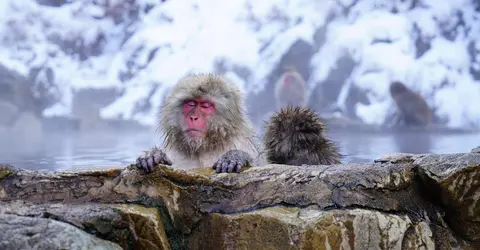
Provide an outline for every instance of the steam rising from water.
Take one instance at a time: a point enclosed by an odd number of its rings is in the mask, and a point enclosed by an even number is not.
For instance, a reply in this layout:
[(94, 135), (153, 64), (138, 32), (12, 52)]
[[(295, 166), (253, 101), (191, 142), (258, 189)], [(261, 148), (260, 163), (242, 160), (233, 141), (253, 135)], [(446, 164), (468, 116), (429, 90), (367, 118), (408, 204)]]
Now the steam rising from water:
[[(63, 170), (71, 168), (125, 166), (135, 162), (136, 157), (143, 151), (162, 143), (153, 131), (136, 131), (132, 132), (118, 131), (108, 133), (102, 132), (85, 134), (71, 134), (65, 133), (45, 134), (34, 140), (22, 140), (20, 136), (0, 134), (0, 163), (7, 163), (19, 167), (34, 170), (50, 171)], [(343, 163), (356, 162), (371, 162), (375, 159), (385, 154), (395, 152), (418, 153), (445, 153), (468, 152), (479, 144), (480, 134), (450, 135), (431, 135), (415, 133), (407, 133), (387, 135), (383, 134), (373, 134), (343, 133), (327, 133), (328, 137), (339, 143), (341, 153), (345, 155), (342, 161)]]

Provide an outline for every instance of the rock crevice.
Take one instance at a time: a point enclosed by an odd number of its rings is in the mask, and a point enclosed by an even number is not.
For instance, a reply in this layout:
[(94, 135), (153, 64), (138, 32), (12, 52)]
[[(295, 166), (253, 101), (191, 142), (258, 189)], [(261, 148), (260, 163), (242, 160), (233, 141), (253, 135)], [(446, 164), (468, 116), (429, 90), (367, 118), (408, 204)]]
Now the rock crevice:
[[(0, 165), (0, 215), (4, 218), (18, 218), (17, 228), (25, 228), (25, 221), (40, 228), (45, 221), (54, 221), (84, 233), (77, 241), (67, 234), (60, 238), (74, 242), (101, 242), (105, 248), (144, 249), (263, 249), (474, 249), (480, 246), (480, 154), (472, 152), (463, 154), (420, 155), (393, 154), (381, 158), (370, 164), (352, 164), (325, 166), (301, 166), (271, 165), (249, 168), (238, 174), (217, 174), (211, 169), (182, 170), (160, 165), (149, 175), (131, 165), (125, 168), (96, 169), (51, 173), (28, 171)], [(0, 248), (11, 246), (12, 232), (0, 233)], [(53, 237), (49, 243), (36, 242), (61, 246), (62, 242)], [(28, 241), (27, 236), (17, 241)]]

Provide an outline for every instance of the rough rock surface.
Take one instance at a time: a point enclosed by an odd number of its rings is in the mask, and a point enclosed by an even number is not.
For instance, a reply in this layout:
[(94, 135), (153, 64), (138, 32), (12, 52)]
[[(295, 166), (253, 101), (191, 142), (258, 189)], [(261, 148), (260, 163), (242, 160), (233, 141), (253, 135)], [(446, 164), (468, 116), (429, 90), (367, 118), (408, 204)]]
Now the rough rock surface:
[(211, 169), (196, 169), (188, 171), (160, 166), (148, 175), (132, 166), (105, 170), (88, 170), (52, 173), (26, 171), (7, 166), (0, 167), (0, 214), (8, 215), (41, 217), (66, 222), (99, 238), (117, 243), (125, 249), (152, 249), (153, 245), (160, 249), (480, 249), (480, 153), (460, 153), (456, 154), (429, 155), (390, 154), (370, 164), (352, 164), (325, 166), (300, 166), (270, 165), (246, 169), (239, 174), (217, 174)]
[(34, 217), (27, 217), (10, 214), (0, 214), (0, 228), (3, 230), (0, 234), (0, 249), (88, 249), (122, 249), (120, 246), (112, 242), (99, 239), (71, 225), (56, 220)]
[(94, 234), (100, 237), (117, 243), (124, 249), (170, 249), (168, 240), (165, 234), (165, 229), (159, 213), (157, 209), (130, 204), (98, 204), (94, 203), (77, 205), (71, 205), (58, 203), (36, 204), (29, 202), (17, 201), (6, 203), (0, 201), (0, 214), (14, 215), (19, 217), (30, 218), (44, 218), (61, 221), (67, 223), (87, 232)]
[(451, 227), (465, 238), (476, 242), (480, 242), (480, 163), (478, 160), (478, 154), (471, 154), (456, 158), (456, 164), (451, 163), (452, 155), (426, 156), (416, 160), (415, 163), (422, 166), (419, 170), (419, 174), (428, 190), (431, 195), (435, 197), (447, 211), (446, 219)]
[[(401, 249), (434, 249), (434, 243), (431, 238), (432, 232), (425, 222), (412, 222), (407, 215), (394, 215), (375, 211), (359, 209), (322, 211), (315, 208), (291, 208), (275, 207), (242, 214), (224, 215), (215, 213), (202, 223), (192, 236), (193, 240), (188, 249), (205, 249), (212, 245), (218, 245), (223, 249), (263, 249), (267, 246), (273, 247), (272, 249)], [(205, 234), (211, 235), (211, 237), (203, 238)]]

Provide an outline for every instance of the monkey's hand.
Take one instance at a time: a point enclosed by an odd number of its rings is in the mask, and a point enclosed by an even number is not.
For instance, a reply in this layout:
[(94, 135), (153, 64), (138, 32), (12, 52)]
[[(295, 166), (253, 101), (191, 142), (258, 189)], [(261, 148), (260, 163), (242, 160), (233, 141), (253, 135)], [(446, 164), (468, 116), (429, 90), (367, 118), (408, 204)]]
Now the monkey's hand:
[(241, 168), (250, 164), (253, 162), (253, 158), (247, 153), (243, 151), (239, 150), (231, 150), (227, 152), (213, 165), (213, 169), (215, 169), (217, 173), (225, 173), (240, 172)]
[(136, 162), (136, 166), (139, 168), (143, 169), (147, 172), (151, 172), (156, 165), (161, 164), (168, 165), (172, 165), (172, 162), (168, 157), (164, 151), (156, 147), (154, 147), (149, 151), (145, 151), (141, 156), (137, 158)]

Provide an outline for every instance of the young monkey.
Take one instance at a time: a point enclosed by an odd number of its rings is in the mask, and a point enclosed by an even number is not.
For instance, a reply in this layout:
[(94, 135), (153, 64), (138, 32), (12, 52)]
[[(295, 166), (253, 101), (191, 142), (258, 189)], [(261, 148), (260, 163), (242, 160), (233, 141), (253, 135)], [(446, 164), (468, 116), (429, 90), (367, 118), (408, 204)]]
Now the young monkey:
[(319, 116), (315, 114), (312, 110), (306, 107), (295, 107), (287, 106), (271, 117), (266, 126), (266, 131), (264, 139), (265, 154), (268, 162), (276, 164), (297, 165), (322, 165), (341, 164), (340, 159), (342, 156), (338, 151), (337, 146), (323, 135), (325, 127)]
[(301, 107), (305, 107), (307, 104), (307, 86), (303, 78), (297, 71), (295, 67), (291, 66), (286, 66), (284, 72), (279, 78), (275, 84), (275, 95), (276, 105), (277, 111), (283, 108), (288, 106)]
[(180, 80), (167, 97), (160, 110), (160, 120), (159, 125), (164, 139), (163, 148), (155, 147), (137, 158), (136, 165), (150, 173), (157, 164), (173, 165), (182, 168), (212, 167), (217, 173), (224, 172), (240, 172), (241, 167), (257, 164), (259, 153), (253, 142), (253, 129), (250, 121), (246, 115), (243, 96), (239, 88), (225, 78), (218, 75), (208, 74), (196, 74)]

